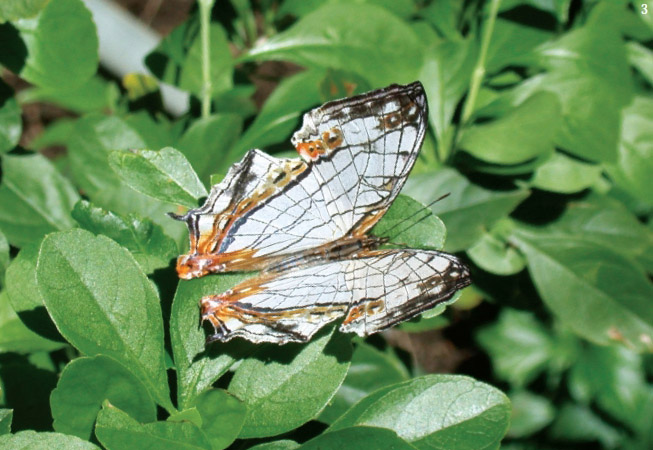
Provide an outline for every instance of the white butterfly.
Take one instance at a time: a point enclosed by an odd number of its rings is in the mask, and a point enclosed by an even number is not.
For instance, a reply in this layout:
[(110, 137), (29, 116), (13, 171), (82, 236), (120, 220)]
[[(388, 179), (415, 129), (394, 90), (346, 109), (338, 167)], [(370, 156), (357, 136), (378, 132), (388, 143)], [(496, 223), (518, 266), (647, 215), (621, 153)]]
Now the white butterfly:
[(260, 274), (221, 294), (204, 297), (201, 302), (202, 318), (211, 322), (216, 332), (208, 339), (225, 341), (238, 336), (254, 342), (305, 342), (324, 325), (342, 317), (341, 331), (369, 335), (412, 317), (452, 297), (456, 291), (470, 284), (469, 271), (457, 258), (444, 252), (407, 249), (377, 250), (385, 240), (366, 234), (385, 213), (401, 189), (416, 159), (424, 137), (428, 115), (425, 94), (420, 82), (404, 86), (395, 85), (361, 95), (328, 103), (305, 114), (302, 127), (291, 139), (301, 157), (296, 159), (277, 159), (257, 150), (250, 150), (240, 162), (233, 165), (222, 182), (214, 186), (204, 205), (176, 218), (186, 221), (190, 232), (190, 252), (179, 257), (177, 268), (180, 278), (189, 279), (216, 272), (251, 270), (263, 270)]

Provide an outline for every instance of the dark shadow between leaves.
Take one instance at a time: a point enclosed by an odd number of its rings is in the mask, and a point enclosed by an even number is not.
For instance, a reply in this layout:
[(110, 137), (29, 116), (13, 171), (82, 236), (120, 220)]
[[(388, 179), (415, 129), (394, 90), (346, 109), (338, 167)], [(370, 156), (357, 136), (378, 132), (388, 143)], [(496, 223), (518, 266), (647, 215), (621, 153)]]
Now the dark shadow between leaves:
[(59, 342), (67, 342), (61, 335), (52, 321), (45, 307), (46, 306), (39, 306), (29, 310), (18, 311), (17, 314), (22, 322), (32, 331), (41, 336), (47, 339)]
[(23, 70), (27, 56), (27, 48), (22, 40), (18, 31), (12, 24), (7, 22), (0, 25), (0, 42), (2, 42), (2, 47), (0, 51), (0, 64), (5, 66), (18, 75)]

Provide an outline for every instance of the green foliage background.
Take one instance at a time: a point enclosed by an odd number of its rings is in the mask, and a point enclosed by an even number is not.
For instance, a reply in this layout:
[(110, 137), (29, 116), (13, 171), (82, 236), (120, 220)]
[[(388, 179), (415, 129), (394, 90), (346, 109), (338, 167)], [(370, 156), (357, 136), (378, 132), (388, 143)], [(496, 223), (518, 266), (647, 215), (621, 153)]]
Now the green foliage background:
[[(643, 1), (506, 0), (502, 1), (412, 0), (263, 0), (199, 1), (197, 10), (145, 59), (154, 78), (134, 74), (120, 83), (99, 72), (96, 27), (82, 0), (7, 0), (0, 4), (0, 64), (31, 84), (17, 94), (0, 78), (0, 447), (4, 449), (306, 449), (466, 449), (653, 448), (653, 255), (653, 9)], [(475, 282), (446, 312), (442, 306), (399, 328), (409, 333), (437, 330), (472, 357), (456, 374), (431, 374), (377, 336), (363, 341), (327, 328), (307, 345), (253, 345), (241, 340), (204, 347), (205, 332), (198, 326), (198, 298), (228, 289), (248, 274), (219, 275), (178, 283), (173, 260), (188, 247), (186, 227), (163, 214), (197, 206), (213, 182), (251, 147), (285, 151), (303, 112), (328, 100), (418, 78), (426, 86), (431, 125), (417, 164), (401, 195), (375, 231), (379, 233), (448, 192), (410, 232), (395, 239), (413, 247), (442, 247), (467, 259)], [(74, 114), (52, 123), (26, 148), (20, 147), (22, 106), (35, 102), (52, 103)], [(268, 61), (292, 62), (305, 70), (289, 69), (259, 110), (251, 101), (258, 70)], [(173, 84), (192, 95), (191, 111), (175, 119), (163, 111), (157, 83)], [(66, 147), (65, 155), (48, 159), (38, 151), (53, 144)]]

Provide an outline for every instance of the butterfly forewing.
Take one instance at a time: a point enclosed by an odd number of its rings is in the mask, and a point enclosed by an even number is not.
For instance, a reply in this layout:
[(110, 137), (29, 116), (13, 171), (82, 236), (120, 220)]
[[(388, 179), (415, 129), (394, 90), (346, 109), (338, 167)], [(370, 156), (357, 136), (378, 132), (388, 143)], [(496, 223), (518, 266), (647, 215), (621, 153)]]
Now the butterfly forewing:
[(276, 159), (257, 150), (250, 151), (240, 163), (232, 167), (222, 183), (214, 186), (205, 204), (183, 216), (189, 227), (191, 238), (190, 252), (178, 260), (178, 273), (184, 278), (191, 278), (214, 272), (261, 269), (291, 254), (317, 248), (349, 236), (361, 236), (378, 221), (397, 195), (415, 161), (424, 136), (426, 124), (426, 101), (421, 83), (405, 86), (394, 86), (368, 94), (328, 103), (306, 114), (302, 127), (291, 139), (302, 159)]

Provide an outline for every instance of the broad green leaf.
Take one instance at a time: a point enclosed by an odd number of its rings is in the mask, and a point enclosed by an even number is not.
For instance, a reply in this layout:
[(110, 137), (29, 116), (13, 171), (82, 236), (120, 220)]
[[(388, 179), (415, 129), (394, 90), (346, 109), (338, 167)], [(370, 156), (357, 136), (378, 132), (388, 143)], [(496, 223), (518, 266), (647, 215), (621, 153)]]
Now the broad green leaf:
[(330, 403), (320, 415), (319, 420), (326, 423), (331, 423), (351, 406), (367, 395), (379, 388), (404, 381), (408, 378), (408, 373), (399, 359), (392, 354), (382, 352), (361, 340), (356, 345), (352, 358), (350, 368), (344, 381)]
[(58, 349), (64, 346), (62, 343), (43, 338), (26, 327), (19, 318), (10, 304), (6, 291), (0, 291), (0, 352), (31, 353), (41, 351), (50, 351)]
[(171, 408), (164, 362), (163, 324), (157, 292), (128, 251), (107, 237), (94, 235), (84, 230), (73, 230), (49, 235), (43, 242), (37, 265), (37, 283), (47, 309), (61, 333), (73, 345), (88, 356), (103, 354), (112, 357), (128, 369), (146, 385), (150, 393), (161, 406)]
[(141, 450), (146, 449), (169, 450), (213, 450), (206, 437), (196, 426), (189, 422), (156, 422), (141, 424), (119, 409), (109, 404), (105, 403), (97, 418), (95, 433), (98, 439), (107, 450)]
[(510, 399), (512, 407), (511, 422), (507, 436), (513, 438), (518, 438), (527, 437), (535, 433), (545, 427), (554, 419), (556, 411), (552, 403), (546, 398), (524, 390), (510, 394)]
[(18, 30), (25, 47), (25, 55), (15, 53), (1, 62), (30, 83), (40, 86), (62, 89), (69, 89), (81, 85), (96, 72), (98, 65), (98, 40), (95, 26), (90, 13), (81, 0), (50, 0), (35, 18), (16, 19), (13, 23)]
[(178, 149), (184, 154), (203, 183), (207, 185), (210, 180), (210, 175), (224, 169), (223, 165), (242, 130), (242, 118), (235, 114), (216, 114), (193, 122), (177, 144)]
[(537, 320), (532, 313), (518, 311), (510, 309), (504, 309), (497, 321), (493, 324), (481, 329), (477, 334), (477, 340), (491, 358), (495, 374), (500, 379), (504, 380), (517, 387), (526, 385), (546, 369), (548, 362), (553, 356), (555, 350), (553, 340), (545, 328)]
[(550, 71), (537, 81), (538, 89), (546, 90), (557, 94), (562, 106), (563, 125), (556, 139), (556, 144), (573, 154), (592, 161), (605, 162), (616, 162), (620, 123), (620, 110), (630, 102), (632, 97), (632, 83), (624, 46), (617, 28), (616, 19), (620, 11), (617, 7), (605, 1), (592, 10), (591, 20), (584, 26), (563, 35), (559, 39), (541, 46), (537, 51), (541, 64)]
[(245, 402), (248, 408), (246, 420), (239, 438), (274, 436), (293, 429), (315, 418), (335, 394), (345, 378), (351, 357), (351, 345), (348, 337), (340, 333), (335, 333), (331, 327), (331, 332), (322, 332), (308, 344), (295, 344), (259, 346), (259, 351), (241, 363), (230, 382), (229, 391)]
[[(335, 4), (340, 4), (347, 3), (351, 0), (286, 0), (281, 4), (277, 14), (281, 17), (285, 15), (291, 15), (297, 17), (302, 17), (310, 13), (321, 6), (328, 3)], [(364, 3), (376, 5), (387, 9), (391, 12), (400, 17), (406, 19), (415, 13), (416, 5), (412, 0), (358, 0), (357, 3)]]
[(82, 200), (76, 204), (72, 212), (72, 216), (81, 227), (97, 235), (101, 234), (111, 238), (129, 250), (141, 266), (143, 271), (149, 274), (160, 268), (169, 267), (171, 259), (177, 257), (178, 251), (177, 245), (174, 240), (165, 234), (160, 226), (132, 214), (125, 217), (95, 206), (87, 201)]
[(573, 397), (582, 403), (587, 404), (594, 402), (605, 412), (624, 423), (629, 424), (635, 424), (639, 421), (644, 427), (638, 431), (648, 433), (649, 425), (638, 419), (646, 407), (649, 397), (650, 386), (647, 381), (641, 356), (625, 348), (613, 347), (588, 346), (580, 355), (577, 362), (573, 365), (569, 375), (569, 388)]
[(626, 44), (629, 63), (634, 66), (647, 81), (651, 84), (653, 84), (653, 51), (642, 45), (636, 42), (629, 42)]
[(43, 337), (60, 342), (64, 341), (48, 314), (38, 288), (36, 277), (36, 270), (37, 260), (41, 242), (26, 245), (13, 260), (6, 272), (6, 290), (9, 300), (14, 310), (29, 329)]
[(516, 164), (523, 163), (553, 149), (555, 136), (561, 126), (560, 115), (560, 106), (554, 94), (540, 92), (530, 97), (504, 116), (487, 123), (473, 125), (465, 130), (459, 145), (468, 152), (481, 160), (497, 164)]
[(520, 252), (508, 243), (507, 238), (512, 228), (512, 222), (508, 219), (500, 219), (490, 231), (484, 232), (482, 236), (473, 246), (468, 249), (467, 253), (471, 260), (482, 269), (490, 273), (503, 276), (516, 274), (525, 268), (526, 264), (526, 260)]
[(183, 154), (169, 146), (158, 151), (147, 150), (115, 151), (109, 154), (109, 163), (113, 170), (132, 188), (146, 195), (165, 202), (192, 207), (197, 206), (197, 200), (201, 197), (208, 196), (207, 192)]
[(202, 424), (200, 428), (205, 434), (210, 442), (213, 449), (220, 449), (227, 448), (238, 436), (245, 420), (246, 412), (246, 406), (239, 400), (225, 391), (217, 389), (212, 389), (204, 392), (195, 399), (195, 407), (201, 416)]
[(61, 118), (51, 124), (38, 136), (30, 143), (31, 148), (35, 150), (41, 150), (49, 146), (62, 145), (67, 145), (74, 131), (76, 119), (71, 119)]
[(166, 117), (162, 115), (153, 116), (148, 112), (143, 110), (136, 113), (130, 114), (124, 117), (125, 123), (130, 127), (143, 139), (146, 144), (144, 148), (153, 148), (160, 149), (169, 145), (178, 139), (178, 135), (181, 131), (181, 123), (175, 123), (168, 121)]
[(177, 375), (178, 389), (177, 398), (179, 407), (183, 409), (190, 408), (194, 403), (194, 399), (204, 391), (229, 369), (236, 360), (244, 357), (253, 351), (256, 347), (242, 340), (236, 340), (225, 344), (213, 343), (205, 348), (206, 333), (200, 325), (200, 317), (199, 302), (203, 296), (222, 293), (231, 288), (239, 282), (251, 276), (251, 274), (220, 274), (179, 282), (172, 305), (170, 321), (170, 338)]
[(250, 450), (296, 450), (300, 445), (294, 441), (290, 440), (282, 439), (284, 440), (273, 441), (260, 444), (250, 447)]
[(498, 18), (494, 26), (487, 52), (486, 72), (493, 73), (507, 66), (521, 65), (525, 65), (529, 62), (529, 58), (534, 49), (539, 45), (544, 43), (552, 37), (553, 33), (542, 28), (534, 26), (527, 26), (515, 21)]
[(635, 263), (612, 249), (581, 238), (552, 236), (523, 229), (516, 232), (511, 239), (527, 257), (529, 271), (536, 287), (543, 300), (558, 319), (581, 336), (596, 343), (605, 345), (619, 343), (640, 351), (651, 351), (653, 339), (653, 311), (650, 307), (650, 300), (653, 296), (653, 284)]
[(23, 18), (33, 17), (47, 4), (48, 0), (5, 0), (0, 5), (0, 23), (7, 21), (12, 21)]
[(546, 228), (546, 233), (563, 238), (569, 237), (586, 240), (609, 247), (613, 250), (624, 254), (631, 258), (635, 259), (650, 271), (653, 266), (653, 231), (642, 224), (633, 213), (626, 208), (624, 204), (616, 200), (596, 194), (591, 194), (582, 199), (569, 203), (564, 213), (553, 223)]
[[(203, 94), (204, 87), (202, 77), (202, 53), (199, 22), (194, 16), (172, 31), (153, 52), (147, 56), (145, 62), (153, 74), (163, 82), (174, 85), (199, 97)], [(213, 95), (231, 89), (233, 82), (233, 61), (226, 33), (220, 24), (213, 22), (209, 27), (210, 39), (210, 72)]]
[(20, 92), (20, 99), (21, 103), (45, 102), (49, 103), (53, 103), (71, 111), (81, 114), (94, 111), (113, 110), (120, 94), (119, 89), (114, 82), (110, 82), (103, 79), (98, 76), (93, 76), (84, 82), (79, 86), (67, 89), (63, 89), (59, 86), (48, 86), (40, 87), (36, 86)]
[(387, 428), (397, 433), (398, 436), (419, 449), (448, 448), (464, 449), (497, 448), (509, 425), (510, 403), (507, 397), (497, 389), (468, 377), (452, 375), (427, 375), (381, 389), (363, 399), (342, 416), (330, 427), (329, 431), (341, 430), (354, 425), (361, 425)]
[(409, 197), (404, 195), (399, 195), (384, 216), (372, 230), (372, 234), (381, 237), (389, 237), (393, 243), (412, 248), (424, 248), (439, 249), (443, 247), (446, 235), (446, 228), (440, 219), (433, 215), (430, 209)]
[(382, 450), (415, 450), (416, 448), (402, 439), (394, 432), (387, 429), (364, 426), (356, 426), (322, 434), (298, 447), (298, 450), (313, 450), (332, 449), (351, 450), (364, 448)]
[(89, 440), (92, 435), (96, 417), (105, 399), (143, 423), (156, 420), (156, 405), (139, 379), (114, 359), (103, 355), (92, 357), (84, 357), (73, 360), (64, 368), (56, 388), (52, 393), (50, 400), (54, 429), (59, 432)]
[(61, 175), (47, 159), (37, 154), (27, 154), (23, 155), (2, 155), (3, 176), (0, 186), (0, 227), (12, 245), (20, 247), (39, 240), (49, 232), (71, 228), (74, 224), (69, 212), (80, 197), (69, 181)]
[(530, 186), (556, 193), (568, 194), (577, 192), (592, 186), (599, 180), (603, 169), (598, 165), (587, 163), (558, 152), (554, 152), (543, 164), (536, 168), (533, 176), (530, 181)]
[(622, 112), (621, 137), (619, 144), (618, 161), (614, 164), (605, 164), (608, 173), (615, 183), (640, 200), (649, 203), (653, 197), (653, 189), (650, 177), (653, 169), (653, 99), (646, 97), (636, 97), (632, 103)]
[(13, 411), (10, 409), (0, 409), (0, 436), (10, 433), (11, 429), (11, 424), (13, 415)]
[(21, 111), (16, 100), (12, 89), (0, 79), (0, 154), (8, 152), (18, 144), (22, 131), (22, 126)]
[(96, 205), (121, 214), (134, 213), (141, 217), (145, 217), (162, 226), (167, 234), (179, 242), (186, 234), (186, 227), (180, 222), (172, 220), (165, 214), (171, 210), (171, 205), (154, 199), (134, 190), (123, 182), (113, 171), (109, 165), (108, 158), (109, 153), (114, 150), (125, 150), (137, 148), (146, 148), (149, 142), (136, 127), (143, 124), (139, 122), (133, 125), (126, 120), (115, 116), (105, 116), (97, 114), (91, 114), (77, 120), (68, 148), (72, 172), (75, 180), (92, 202)]
[[(419, 78), (423, 82), (425, 91), (428, 99), (430, 124), (435, 132), (440, 148), (446, 147), (450, 144), (445, 141), (448, 131), (452, 125), (451, 122), (457, 106), (468, 87), (476, 59), (476, 48), (472, 39), (454, 41), (441, 41), (433, 48), (426, 52), (424, 62)], [(441, 155), (443, 158), (447, 155)]]
[(9, 248), (9, 244), (4, 234), (0, 229), (0, 287), (4, 287), (5, 283), (5, 273), (9, 264), (10, 260)]
[(485, 230), (490, 228), (500, 219), (508, 215), (523, 200), (528, 197), (529, 192), (525, 190), (503, 191), (490, 191), (474, 184), (455, 170), (444, 168), (436, 172), (415, 175), (409, 178), (402, 192), (423, 204), (429, 204), (443, 195), (449, 193), (450, 195), (432, 205), (431, 209), (444, 223), (450, 232), (445, 243), (444, 251), (453, 252), (464, 250), (468, 248), (481, 238)]
[(314, 11), (302, 18), (290, 28), (270, 38), (250, 51), (241, 61), (285, 60), (309, 67), (333, 68), (355, 72), (363, 76), (376, 86), (383, 86), (392, 83), (408, 83), (416, 80), (422, 61), (422, 52), (418, 37), (406, 23), (386, 10), (375, 5), (347, 3), (349, 4), (328, 4)]
[(459, 21), (462, 14), (464, 4), (456, 1), (447, 0), (445, 1), (432, 2), (427, 6), (418, 11), (419, 16), (432, 26), (441, 35), (445, 37), (450, 41), (454, 41), (458, 40), (462, 37), (459, 29)]
[(598, 441), (602, 444), (603, 448), (619, 448), (619, 444), (623, 437), (619, 430), (605, 422), (588, 407), (584, 406), (568, 403), (559, 408), (554, 422), (549, 430), (549, 435), (554, 439), (570, 442)]
[(54, 449), (77, 450), (99, 450), (99, 447), (90, 442), (81, 440), (80, 438), (59, 433), (47, 432), (38, 432), (30, 430), (26, 430), (13, 434), (0, 435), (0, 447), (4, 450), (50, 450)]

